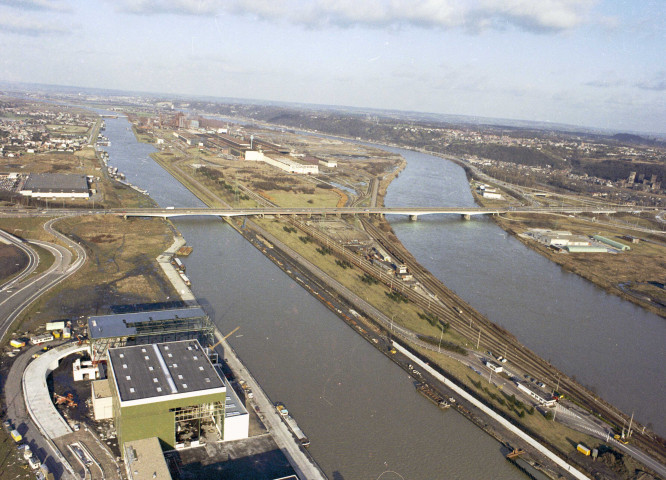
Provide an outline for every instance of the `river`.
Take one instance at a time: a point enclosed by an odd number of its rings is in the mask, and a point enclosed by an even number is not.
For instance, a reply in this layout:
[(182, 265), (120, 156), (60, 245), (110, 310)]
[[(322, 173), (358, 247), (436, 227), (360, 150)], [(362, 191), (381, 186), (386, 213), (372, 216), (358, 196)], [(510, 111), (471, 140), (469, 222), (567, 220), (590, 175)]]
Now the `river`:
[[(311, 453), (331, 479), (376, 479), (384, 472), (383, 479), (482, 478), (510, 479), (520, 474), (503, 459), (496, 442), (453, 411), (442, 413), (414, 391), (410, 377), (363, 340), (223, 222), (206, 218), (176, 220), (175, 224), (195, 250), (186, 262), (194, 292), (223, 332), (242, 326), (230, 342), (273, 401), (284, 401), (312, 442)], [(663, 353), (664, 325), (661, 319), (606, 293), (535, 254), (485, 218), (468, 221), (442, 216), (421, 218), (416, 223), (401, 219), (391, 220), (397, 235), (423, 265), (489, 318), (512, 331), (531, 348), (627, 411), (636, 410), (638, 418), (664, 428), (657, 401), (663, 390)], [(408, 165), (388, 190), (386, 205), (473, 205), (463, 169), (442, 159), (401, 149), (390, 149), (406, 157)], [(154, 148), (137, 142), (125, 118), (106, 119), (110, 165), (119, 167), (131, 183), (146, 189), (161, 206), (201, 206), (197, 199), (147, 156)]]
[[(421, 216), (415, 224), (404, 218), (389, 217), (396, 235), (421, 264), (490, 320), (515, 334), (525, 345), (627, 413), (635, 412), (637, 420), (652, 425), (657, 433), (666, 434), (666, 419), (663, 414), (664, 377), (666, 326), (664, 319), (616, 296), (609, 294), (578, 276), (563, 270), (506, 233), (487, 218), (475, 217), (467, 222), (456, 216), (433, 216)], [(473, 206), (474, 202), (463, 169), (454, 163), (434, 156), (408, 150), (384, 147), (405, 157), (408, 166), (389, 187), (385, 201), (386, 206)]]

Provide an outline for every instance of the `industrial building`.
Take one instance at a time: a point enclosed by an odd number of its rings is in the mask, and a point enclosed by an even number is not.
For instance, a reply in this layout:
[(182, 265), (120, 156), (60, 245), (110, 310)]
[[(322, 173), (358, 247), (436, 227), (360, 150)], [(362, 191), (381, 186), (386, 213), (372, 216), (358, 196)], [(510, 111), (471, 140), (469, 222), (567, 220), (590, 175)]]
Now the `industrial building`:
[(627, 251), (631, 249), (629, 246), (624, 244), (599, 235), (593, 235), (593, 239), (597, 241), (608, 245), (620, 251)]
[(537, 391), (531, 388), (521, 382), (517, 383), (517, 388), (531, 397), (535, 400), (541, 405), (547, 407), (553, 407), (556, 403), (556, 399), (551, 395), (544, 393), (546, 392)]
[(19, 191), (21, 195), (37, 198), (89, 198), (89, 192), (88, 177), (83, 175), (53, 174), (41, 173), (43, 174), (31, 173)]
[(201, 445), (203, 438), (211, 439), (210, 432), (216, 435), (215, 441), (223, 436), (225, 407), (227, 387), (197, 339), (172, 342), (128, 346), (108, 349), (109, 382), (112, 392), (113, 414), (119, 445), (157, 436), (163, 449), (170, 449)]
[(261, 161), (290, 173), (305, 174), (317, 174), (319, 171), (319, 164), (305, 163), (300, 162), (282, 155), (278, 155), (272, 154), (269, 156), (260, 151), (249, 150), (245, 152), (245, 160), (250, 161)]
[(189, 339), (197, 339), (204, 344), (212, 344), (214, 327), (208, 316), (201, 307), (187, 307), (168, 309), (142, 311), (96, 316), (89, 316), (88, 321), (88, 335), (90, 342), (90, 355), (94, 364), (104, 359), (109, 348), (131, 345)]
[(588, 237), (577, 235), (572, 235), (572, 233), (568, 231), (556, 231), (545, 229), (531, 229), (528, 233), (533, 239), (547, 246), (556, 247), (580, 247), (589, 246), (591, 242)]

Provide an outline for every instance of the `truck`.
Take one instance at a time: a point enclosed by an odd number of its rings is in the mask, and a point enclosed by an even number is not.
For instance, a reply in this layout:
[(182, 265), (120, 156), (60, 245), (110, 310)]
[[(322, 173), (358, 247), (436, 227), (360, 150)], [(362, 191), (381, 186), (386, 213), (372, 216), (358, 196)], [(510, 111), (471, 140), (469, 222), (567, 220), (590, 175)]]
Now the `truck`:
[(590, 456), (591, 452), (591, 450), (587, 447), (582, 444), (578, 444), (577, 446), (577, 450), (581, 453), (587, 456)]
[(16, 339), (12, 339), (10, 342), (10, 345), (14, 348), (20, 348), (25, 346), (25, 342), (21, 340)]
[(17, 443), (21, 441), (22, 439), (22, 435), (18, 432), (19, 431), (15, 429), (11, 431), (10, 434), (13, 440)]
[(71, 329), (68, 327), (64, 327), (62, 333), (62, 338), (65, 339), (70, 339), (71, 337)]

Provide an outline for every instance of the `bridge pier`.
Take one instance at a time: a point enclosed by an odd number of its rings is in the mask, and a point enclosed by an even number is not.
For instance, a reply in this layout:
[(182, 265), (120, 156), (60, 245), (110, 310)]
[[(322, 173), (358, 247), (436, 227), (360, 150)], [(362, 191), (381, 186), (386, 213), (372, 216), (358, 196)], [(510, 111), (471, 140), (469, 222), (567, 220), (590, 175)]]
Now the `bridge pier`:
[(414, 215), (409, 215), (409, 220), (413, 222), (416, 222), (418, 218), (418, 215), (412, 214)]
[(471, 219), (471, 215), (469, 214), (462, 214), (461, 216), (463, 220), (469, 220)]

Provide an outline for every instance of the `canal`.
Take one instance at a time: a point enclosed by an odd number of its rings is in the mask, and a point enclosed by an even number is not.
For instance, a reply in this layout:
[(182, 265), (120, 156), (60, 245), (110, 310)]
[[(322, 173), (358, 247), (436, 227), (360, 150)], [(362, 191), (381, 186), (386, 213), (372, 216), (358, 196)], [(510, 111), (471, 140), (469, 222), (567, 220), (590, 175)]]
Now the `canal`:
[[(284, 402), (311, 441), (310, 452), (331, 480), (382, 479), (387, 480), (403, 478), (412, 480), (440, 478), (463, 479), (479, 478), (510, 479), (521, 478), (522, 474), (504, 459), (499, 444), (453, 410), (443, 412), (417, 393), (409, 376), (358, 335), (228, 226), (219, 220), (201, 218), (176, 220), (175, 224), (195, 251), (186, 260), (188, 276), (193, 281), (193, 291), (223, 333), (238, 326), (242, 328), (228, 340), (272, 400)], [(161, 206), (202, 206), (197, 199), (147, 156), (154, 150), (148, 145), (137, 143), (126, 119), (106, 119), (106, 136), (111, 140), (109, 165), (118, 167), (131, 183), (146, 189)]]

